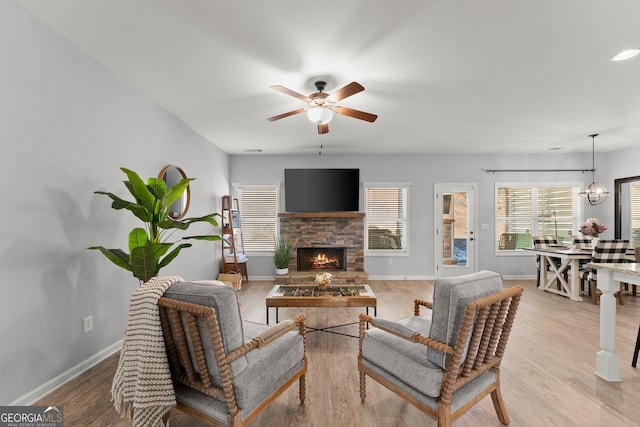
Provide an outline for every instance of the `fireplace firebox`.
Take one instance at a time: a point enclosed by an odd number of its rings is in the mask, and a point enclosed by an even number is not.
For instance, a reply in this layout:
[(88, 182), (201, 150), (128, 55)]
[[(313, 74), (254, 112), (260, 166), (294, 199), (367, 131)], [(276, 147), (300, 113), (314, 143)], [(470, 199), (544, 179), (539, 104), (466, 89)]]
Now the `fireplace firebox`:
[(342, 247), (299, 247), (297, 250), (297, 271), (337, 270), (346, 270), (346, 248)]

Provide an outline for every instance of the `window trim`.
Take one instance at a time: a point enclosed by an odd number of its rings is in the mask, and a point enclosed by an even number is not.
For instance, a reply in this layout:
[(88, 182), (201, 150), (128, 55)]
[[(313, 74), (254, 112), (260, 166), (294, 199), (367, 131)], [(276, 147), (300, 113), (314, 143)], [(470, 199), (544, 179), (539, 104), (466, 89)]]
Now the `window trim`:
[[(499, 250), (499, 242), (497, 238), (498, 222), (499, 219), (497, 209), (499, 188), (507, 187), (528, 188), (551, 188), (556, 187), (571, 188), (575, 207), (573, 220), (576, 222), (574, 233), (577, 233), (577, 227), (582, 220), (583, 214), (583, 204), (581, 198), (578, 194), (584, 186), (584, 183), (575, 181), (559, 182), (548, 182), (529, 181), (525, 182), (494, 182), (494, 225), (493, 240), (494, 254), (496, 257), (513, 256), (529, 256), (532, 254), (522, 249), (506, 250)], [(537, 206), (535, 202), (532, 209), (532, 229), (531, 234), (534, 235), (534, 227), (537, 226), (537, 216), (533, 216), (537, 211)]]
[[(387, 257), (410, 256), (410, 251), (409, 234), (410, 216), (409, 211), (410, 189), (413, 184), (410, 182), (363, 182), (363, 196), (365, 216), (364, 227), (364, 252), (365, 256), (378, 257)], [(406, 194), (404, 202), (405, 207), (404, 230), (404, 247), (399, 250), (369, 249), (368, 235), (369, 213), (367, 212), (368, 188), (379, 188), (404, 189)]]

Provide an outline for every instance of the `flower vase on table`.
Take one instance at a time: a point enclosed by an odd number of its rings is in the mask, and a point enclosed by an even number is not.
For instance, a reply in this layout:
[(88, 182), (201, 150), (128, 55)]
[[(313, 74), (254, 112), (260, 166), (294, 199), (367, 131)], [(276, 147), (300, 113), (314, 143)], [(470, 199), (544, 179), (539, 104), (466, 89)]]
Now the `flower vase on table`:
[(591, 237), (591, 242), (592, 248), (596, 246), (599, 240), (599, 234), (607, 230), (607, 227), (599, 223), (597, 218), (589, 218), (580, 227), (580, 231), (583, 235)]
[(326, 289), (331, 283), (333, 276), (331, 273), (320, 273), (322, 274), (317, 274), (315, 278), (315, 282), (321, 291), (325, 291)]

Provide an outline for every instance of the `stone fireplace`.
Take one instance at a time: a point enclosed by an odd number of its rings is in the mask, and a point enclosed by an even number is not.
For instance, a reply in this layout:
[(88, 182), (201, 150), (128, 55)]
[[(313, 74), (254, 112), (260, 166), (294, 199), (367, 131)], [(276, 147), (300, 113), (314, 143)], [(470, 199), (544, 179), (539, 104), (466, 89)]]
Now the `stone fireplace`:
[[(368, 276), (364, 271), (364, 212), (331, 212), (305, 213), (280, 213), (280, 233), (288, 236), (292, 243), (293, 253), (289, 263), (290, 274), (285, 278), (278, 276), (288, 284), (297, 280), (306, 280), (316, 272), (328, 271), (335, 275), (336, 284), (349, 283), (361, 284), (366, 283)], [(313, 261), (305, 260), (301, 257), (315, 257), (320, 256), (319, 260), (313, 266)], [(326, 259), (318, 253), (321, 248), (324, 252)]]

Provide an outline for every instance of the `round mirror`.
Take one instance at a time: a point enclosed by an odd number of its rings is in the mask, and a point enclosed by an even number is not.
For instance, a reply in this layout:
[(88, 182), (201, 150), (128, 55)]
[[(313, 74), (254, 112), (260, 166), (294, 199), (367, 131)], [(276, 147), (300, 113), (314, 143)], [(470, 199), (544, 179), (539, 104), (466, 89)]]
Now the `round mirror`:
[[(182, 179), (187, 178), (186, 174), (180, 167), (173, 165), (167, 165), (160, 171), (159, 178), (164, 180), (168, 188), (169, 188), (176, 184)], [(188, 210), (190, 203), (190, 186), (187, 186), (186, 190), (182, 195), (170, 208), (169, 217), (176, 220), (184, 217)]]

